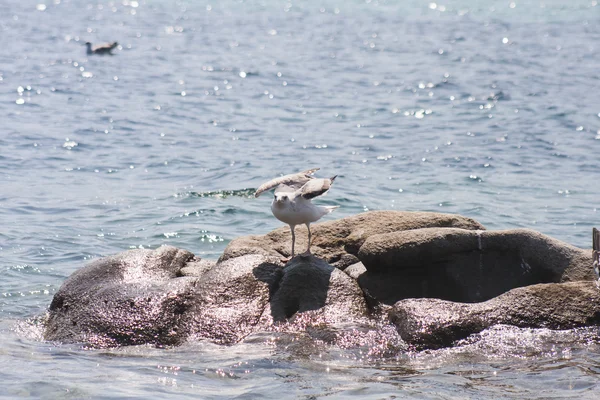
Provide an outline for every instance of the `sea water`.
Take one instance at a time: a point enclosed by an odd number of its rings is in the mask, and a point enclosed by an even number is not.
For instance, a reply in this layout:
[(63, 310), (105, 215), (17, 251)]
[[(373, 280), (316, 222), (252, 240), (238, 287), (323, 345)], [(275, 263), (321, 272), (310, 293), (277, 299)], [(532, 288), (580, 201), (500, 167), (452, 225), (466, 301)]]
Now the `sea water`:
[[(202, 341), (164, 350), (145, 346), (102, 350), (42, 341), (40, 320), (64, 279), (91, 260), (132, 248), (156, 248), (164, 243), (188, 249), (203, 258), (216, 259), (230, 240), (243, 235), (264, 234), (282, 224), (271, 216), (268, 197), (252, 198), (253, 189), (275, 176), (319, 166), (321, 176), (338, 175), (334, 187), (319, 203), (342, 206), (324, 219), (339, 218), (370, 210), (400, 210), (457, 213), (476, 219), (490, 229), (531, 228), (582, 248), (591, 248), (591, 227), (599, 225), (600, 83), (600, 7), (596, 0), (551, 1), (418, 1), (323, 1), (0, 0), (0, 395), (4, 398), (285, 398), (405, 398), (450, 399), (597, 398), (600, 388), (600, 349), (597, 329), (557, 332), (496, 327), (451, 349), (374, 358), (364, 349), (345, 350), (325, 345), (305, 355), (261, 333), (229, 348)], [(86, 56), (84, 42), (120, 42), (113, 56)]]

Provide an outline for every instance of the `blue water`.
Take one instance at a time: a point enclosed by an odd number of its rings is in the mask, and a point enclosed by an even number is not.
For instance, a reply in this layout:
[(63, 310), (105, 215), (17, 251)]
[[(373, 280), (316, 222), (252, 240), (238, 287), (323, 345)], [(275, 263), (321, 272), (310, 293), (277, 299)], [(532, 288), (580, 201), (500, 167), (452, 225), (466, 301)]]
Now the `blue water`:
[[(217, 258), (230, 240), (238, 236), (265, 233), (281, 225), (269, 212), (269, 198), (252, 199), (252, 189), (276, 175), (319, 166), (325, 176), (339, 174), (334, 188), (320, 203), (342, 206), (329, 219), (380, 209), (437, 211), (462, 214), (477, 219), (489, 229), (532, 228), (582, 248), (590, 248), (591, 227), (598, 224), (600, 124), (600, 8), (595, 1), (373, 1), (148, 1), (0, 0), (0, 332), (0, 396), (4, 398), (248, 398), (319, 397), (463, 399), (468, 398), (594, 398), (600, 390), (600, 349), (597, 330), (561, 332), (510, 330), (494, 336), (492, 332), (454, 349), (373, 359), (360, 352), (325, 347), (304, 357), (260, 334), (232, 348), (194, 342), (172, 350), (138, 347), (99, 351), (41, 341), (35, 317), (43, 314), (61, 283), (73, 272), (95, 258), (138, 247), (179, 246), (205, 258)], [(84, 42), (119, 41), (115, 56), (86, 56)]]

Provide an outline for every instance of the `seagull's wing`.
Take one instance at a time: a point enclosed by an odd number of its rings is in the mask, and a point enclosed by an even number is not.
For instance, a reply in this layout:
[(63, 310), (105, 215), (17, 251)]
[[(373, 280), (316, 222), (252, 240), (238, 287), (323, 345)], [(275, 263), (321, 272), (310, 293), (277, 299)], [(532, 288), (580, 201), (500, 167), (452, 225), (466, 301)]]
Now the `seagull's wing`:
[(301, 188), (305, 184), (310, 180), (314, 179), (311, 175), (320, 168), (315, 168), (294, 174), (287, 175), (273, 179), (261, 185), (256, 191), (254, 195), (255, 197), (259, 197), (263, 192), (270, 190), (280, 185), (283, 185), (294, 188), (294, 190)]
[(331, 186), (337, 175), (333, 177), (328, 179), (313, 179), (304, 184), (296, 193), (296, 195), (300, 195), (306, 199), (311, 199), (318, 196), (323, 194), (329, 190)]
[(283, 184), (281, 184), (275, 189), (275, 193), (277, 194), (281, 193), (285, 193), (290, 195), (290, 197), (293, 197), (294, 194), (297, 190), (297, 188)]

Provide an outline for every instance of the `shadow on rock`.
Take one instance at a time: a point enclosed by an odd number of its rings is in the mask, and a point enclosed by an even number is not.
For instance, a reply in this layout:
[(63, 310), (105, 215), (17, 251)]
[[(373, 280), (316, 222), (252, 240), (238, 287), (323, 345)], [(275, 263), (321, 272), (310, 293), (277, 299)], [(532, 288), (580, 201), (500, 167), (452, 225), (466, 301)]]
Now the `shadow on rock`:
[(315, 310), (330, 320), (337, 320), (342, 316), (342, 318), (361, 316), (367, 315), (366, 305), (361, 289), (353, 279), (321, 259), (313, 255), (299, 255), (290, 260), (282, 270), (277, 282), (271, 282), (271, 275), (266, 275), (267, 279), (264, 278), (264, 271), (256, 267), (254, 276), (269, 284), (272, 289), (270, 303), (272, 319), (276, 322), (287, 321), (298, 313)]

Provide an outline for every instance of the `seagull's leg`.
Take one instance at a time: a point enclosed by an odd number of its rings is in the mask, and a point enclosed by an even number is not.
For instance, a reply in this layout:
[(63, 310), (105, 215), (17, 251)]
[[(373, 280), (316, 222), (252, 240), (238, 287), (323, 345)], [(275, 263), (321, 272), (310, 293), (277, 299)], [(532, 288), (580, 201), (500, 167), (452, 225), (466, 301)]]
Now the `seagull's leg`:
[(294, 229), (295, 231), (295, 225), (290, 225), (291, 232), (292, 238), (292, 239), (291, 258), (293, 258), (295, 254), (294, 250), (295, 246), (295, 234)]
[(310, 248), (311, 246), (311, 236), (310, 223), (306, 223), (306, 224), (308, 231), (308, 245), (306, 250), (303, 254), (307, 255), (311, 254)]
[(295, 225), (289, 224), (292, 238), (291, 255), (290, 257), (282, 258), (280, 261), (284, 263), (286, 263), (292, 259), (294, 257), (295, 253)]

